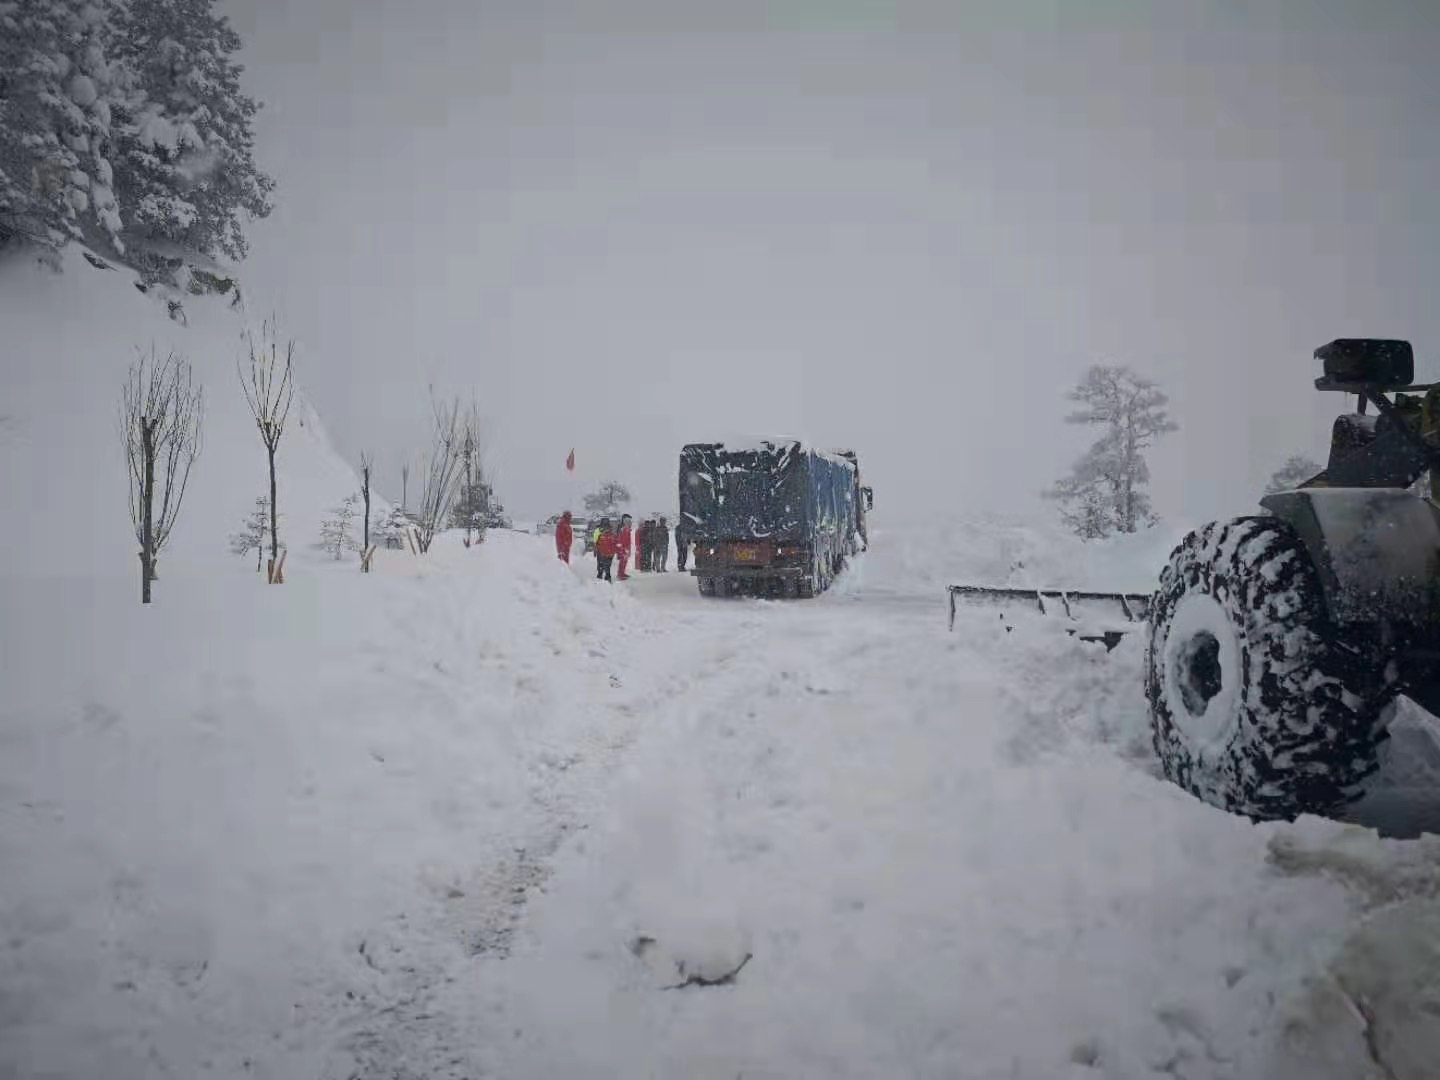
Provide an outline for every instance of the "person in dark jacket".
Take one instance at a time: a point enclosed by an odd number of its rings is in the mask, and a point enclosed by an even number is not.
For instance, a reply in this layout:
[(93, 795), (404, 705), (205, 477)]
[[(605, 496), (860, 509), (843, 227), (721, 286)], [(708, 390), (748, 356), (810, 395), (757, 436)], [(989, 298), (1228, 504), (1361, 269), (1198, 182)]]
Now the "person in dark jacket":
[(555, 530), (555, 540), (558, 558), (568, 565), (573, 545), (573, 529), (571, 512), (567, 510), (563, 512)]
[(619, 550), (618, 538), (608, 518), (601, 521), (596, 531), (595, 550), (597, 565), (597, 579), (612, 582), (612, 563)]
[(667, 572), (670, 532), (666, 518), (661, 516), (652, 532), (654, 569), (658, 572)]
[(677, 557), (677, 570), (682, 573), (686, 572), (689, 553), (689, 541), (686, 534), (683, 521), (677, 520), (674, 532)]
[(636, 558), (635, 562), (636, 570), (640, 572), (647, 572), (651, 570), (650, 557), (650, 550), (652, 523), (648, 521), (641, 521), (636, 528)]

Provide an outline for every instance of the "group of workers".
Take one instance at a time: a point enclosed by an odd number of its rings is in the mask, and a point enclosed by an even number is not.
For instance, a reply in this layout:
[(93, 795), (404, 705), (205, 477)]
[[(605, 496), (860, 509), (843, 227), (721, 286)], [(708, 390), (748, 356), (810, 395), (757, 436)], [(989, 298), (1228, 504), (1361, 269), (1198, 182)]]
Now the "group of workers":
[[(618, 558), (618, 580), (627, 581), (629, 564), (633, 556), (637, 571), (667, 573), (671, 532), (667, 520), (664, 516), (644, 521), (636, 528), (630, 514), (623, 514), (617, 528), (609, 517), (603, 518), (594, 526), (590, 539), (597, 561), (597, 580), (613, 581), (612, 568)], [(568, 565), (574, 541), (573, 519), (571, 512), (565, 510), (556, 526), (555, 537), (558, 557)], [(677, 526), (675, 533), (677, 553), (677, 567), (682, 573), (687, 567), (688, 543)]]

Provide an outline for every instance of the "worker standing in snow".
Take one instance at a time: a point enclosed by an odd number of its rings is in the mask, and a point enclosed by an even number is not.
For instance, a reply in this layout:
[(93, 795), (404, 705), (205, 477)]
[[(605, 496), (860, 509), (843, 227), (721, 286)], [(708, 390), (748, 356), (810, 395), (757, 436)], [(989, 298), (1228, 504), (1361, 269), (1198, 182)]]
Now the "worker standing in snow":
[(595, 540), (594, 547), (597, 563), (597, 579), (609, 582), (613, 581), (611, 574), (612, 562), (618, 550), (618, 540), (608, 518), (601, 521), (594, 534)]
[(646, 572), (650, 571), (649, 558), (649, 548), (651, 535), (650, 528), (650, 522), (642, 520), (636, 528), (636, 555), (635, 564), (638, 572)]
[(619, 580), (623, 581), (628, 580), (627, 567), (633, 551), (634, 537), (633, 518), (628, 514), (624, 514), (621, 519), (621, 523), (617, 539), (617, 552), (619, 559)]
[(555, 530), (555, 540), (558, 558), (568, 565), (573, 545), (572, 513), (568, 510), (563, 512)]
[(661, 516), (656, 524), (652, 533), (653, 541), (653, 568), (660, 573), (668, 572), (667, 568), (670, 534), (667, 519)]
[(674, 531), (677, 556), (677, 570), (682, 573), (686, 571), (689, 552), (689, 544), (684, 529), (684, 523), (682, 519), (678, 519)]

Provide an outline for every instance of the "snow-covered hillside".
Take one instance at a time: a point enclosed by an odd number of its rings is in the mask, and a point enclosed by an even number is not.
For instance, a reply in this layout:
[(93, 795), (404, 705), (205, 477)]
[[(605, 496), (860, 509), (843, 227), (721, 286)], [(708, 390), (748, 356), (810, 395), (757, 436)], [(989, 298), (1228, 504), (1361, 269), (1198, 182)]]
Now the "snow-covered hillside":
[[(19, 252), (0, 253), (0, 329), (4, 384), (0, 388), (0, 503), (6, 507), (12, 557), (3, 560), (0, 576), (133, 576), (138, 581), (137, 549), (126, 509), (127, 484), (119, 421), (121, 389), (137, 350), (175, 351), (186, 356), (205, 392), (204, 444), (156, 588), (157, 603), (175, 593), (165, 585), (177, 575), (239, 567), (244, 562), (229, 554), (227, 541), (268, 488), (265, 454), (236, 374), (248, 318), (219, 297), (184, 297), (185, 326), (169, 317), (165, 302), (139, 294), (125, 270), (97, 270), (73, 248), (64, 253), (62, 274)], [(302, 342), (296, 345), (300, 391), (278, 457), (282, 539), (289, 542), (288, 564), (315, 558), (320, 522), (335, 504), (359, 488), (353, 470), (337, 456), (303, 391), (307, 359)]]

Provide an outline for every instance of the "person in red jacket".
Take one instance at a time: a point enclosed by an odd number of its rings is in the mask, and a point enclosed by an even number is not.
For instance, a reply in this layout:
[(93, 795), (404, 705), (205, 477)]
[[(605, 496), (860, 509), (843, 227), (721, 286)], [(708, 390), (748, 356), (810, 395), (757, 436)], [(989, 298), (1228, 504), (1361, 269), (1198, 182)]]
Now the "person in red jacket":
[(569, 565), (573, 541), (572, 513), (568, 510), (563, 512), (555, 530), (555, 542), (559, 559)]
[(623, 581), (628, 580), (627, 566), (633, 550), (634, 534), (631, 515), (623, 514), (621, 521), (621, 526), (618, 534), (619, 580)]

